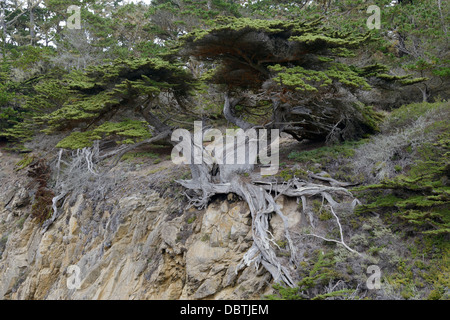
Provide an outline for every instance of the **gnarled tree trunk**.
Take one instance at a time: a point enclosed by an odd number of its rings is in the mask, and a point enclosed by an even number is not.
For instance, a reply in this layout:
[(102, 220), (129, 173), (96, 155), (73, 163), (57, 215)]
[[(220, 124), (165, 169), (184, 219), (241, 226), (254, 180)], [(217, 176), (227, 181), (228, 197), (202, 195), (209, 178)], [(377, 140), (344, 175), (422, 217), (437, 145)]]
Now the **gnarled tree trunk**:
[[(252, 163), (236, 164), (231, 165), (223, 164), (219, 165), (219, 170), (227, 172), (219, 174), (220, 180), (214, 179), (211, 172), (211, 164), (215, 160), (202, 148), (203, 159), (201, 164), (191, 164), (192, 180), (176, 180), (184, 187), (195, 192), (196, 196), (190, 196), (191, 205), (201, 209), (207, 206), (210, 198), (217, 194), (223, 194), (234, 193), (241, 197), (249, 206), (252, 218), (253, 245), (245, 254), (236, 271), (252, 264), (257, 268), (261, 265), (270, 272), (276, 282), (282, 282), (292, 287), (296, 285), (296, 278), (293, 272), (293, 267), (297, 262), (296, 247), (291, 238), (287, 220), (276, 202), (276, 197), (283, 195), (300, 199), (306, 204), (306, 199), (315, 196), (320, 196), (328, 203), (339, 226), (341, 236), (340, 240), (328, 239), (312, 234), (308, 234), (318, 237), (323, 240), (336, 242), (341, 244), (351, 251), (356, 252), (345, 244), (340, 223), (335, 211), (338, 207), (339, 203), (333, 199), (337, 196), (353, 198), (350, 192), (343, 187), (338, 181), (333, 180), (334, 186), (329, 186), (311, 183), (292, 178), (287, 184), (277, 185), (264, 181), (262, 177), (257, 181), (253, 181), (248, 177), (241, 174), (244, 172), (251, 173), (255, 167)], [(278, 215), (284, 223), (284, 232), (291, 254), (290, 265), (285, 265), (275, 253), (276, 243), (270, 231), (270, 218), (272, 214)], [(246, 130), (251, 128), (250, 124), (236, 117), (233, 113), (233, 109), (239, 100), (232, 100), (227, 96), (225, 97), (224, 114), (228, 120)], [(225, 145), (223, 150), (232, 150), (237, 151), (237, 147)], [(352, 208), (359, 202), (355, 199), (352, 203)], [(247, 153), (245, 159), (251, 160)], [(249, 153), (249, 148), (245, 148), (246, 152)]]
[[(240, 164), (228, 164), (218, 163), (203, 145), (195, 144), (195, 139), (191, 139), (192, 149), (190, 166), (192, 179), (176, 181), (190, 191), (190, 195), (186, 194), (190, 201), (190, 205), (202, 209), (207, 206), (211, 197), (217, 194), (225, 194), (234, 193), (246, 201), (251, 211), (253, 243), (249, 250), (245, 253), (241, 262), (237, 267), (236, 272), (247, 266), (253, 265), (257, 268), (262, 265), (272, 275), (275, 282), (281, 282), (293, 288), (298, 280), (294, 272), (295, 265), (298, 263), (297, 246), (292, 240), (287, 219), (276, 202), (277, 197), (281, 195), (295, 198), (302, 201), (304, 214), (310, 217), (311, 225), (314, 229), (314, 218), (307, 209), (306, 203), (308, 198), (320, 196), (327, 202), (338, 224), (341, 236), (339, 240), (323, 238), (315, 234), (307, 234), (323, 240), (337, 242), (353, 252), (345, 243), (340, 222), (336, 213), (339, 209), (339, 204), (334, 198), (349, 198), (353, 200), (351, 193), (342, 186), (346, 186), (333, 179), (326, 180), (331, 186), (312, 183), (294, 178), (281, 185), (271, 183), (261, 175), (257, 179), (249, 177), (255, 176), (254, 152), (250, 156), (248, 147), (244, 148), (246, 155), (239, 155), (239, 158), (248, 160)], [(78, 179), (83, 178), (81, 172), (94, 175), (99, 175), (93, 165), (98, 162), (114, 155), (113, 165), (117, 164), (118, 159), (126, 152), (132, 150), (136, 145), (120, 148), (115, 151), (101, 154), (98, 143), (95, 143), (93, 148), (86, 148), (75, 153), (66, 169), (65, 177), (74, 177), (69, 172), (75, 172)], [(277, 256), (275, 250), (278, 246), (270, 230), (270, 219), (273, 214), (279, 215), (284, 224), (284, 235), (291, 254), (289, 262)], [(152, 143), (168, 139), (174, 129), (161, 122), (152, 114), (143, 110), (143, 114), (148, 122), (154, 129), (154, 134), (152, 138), (137, 144)], [(61, 152), (57, 161), (58, 175), (57, 179), (58, 193), (53, 200), (53, 216), (44, 223), (44, 232), (58, 216), (57, 203), (65, 197), (71, 190), (66, 184), (65, 178), (59, 176), (61, 157)], [(241, 124), (245, 129), (250, 129), (249, 124), (236, 118), (232, 112), (237, 100), (232, 101), (226, 96), (224, 113), (237, 124)], [(243, 149), (238, 149), (233, 140), (233, 144), (223, 146), (223, 156), (225, 159), (228, 152), (237, 152)], [(202, 154), (202, 162), (194, 161), (193, 156)], [(215, 165), (219, 172), (212, 170)], [(357, 199), (351, 205), (357, 204)]]

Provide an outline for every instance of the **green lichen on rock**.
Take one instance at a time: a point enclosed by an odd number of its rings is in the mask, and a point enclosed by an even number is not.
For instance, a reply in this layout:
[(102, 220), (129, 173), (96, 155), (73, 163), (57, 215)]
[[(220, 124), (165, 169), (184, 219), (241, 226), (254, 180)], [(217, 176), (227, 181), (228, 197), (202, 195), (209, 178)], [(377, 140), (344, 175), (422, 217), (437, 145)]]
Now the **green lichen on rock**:
[(19, 171), (29, 166), (35, 159), (35, 157), (31, 155), (25, 155), (23, 159), (16, 163), (16, 171)]
[(299, 271), (301, 278), (296, 287), (288, 287), (282, 284), (274, 284), (273, 287), (275, 291), (275, 294), (266, 295), (265, 298), (269, 300), (323, 300), (334, 297), (345, 297), (351, 294), (354, 290), (345, 289), (327, 293), (323, 292), (322, 288), (331, 282), (337, 279), (345, 279), (346, 275), (336, 271), (335, 270), (336, 261), (334, 252), (324, 252), (324, 250), (313, 252), (313, 256), (308, 262), (304, 261), (300, 264)]

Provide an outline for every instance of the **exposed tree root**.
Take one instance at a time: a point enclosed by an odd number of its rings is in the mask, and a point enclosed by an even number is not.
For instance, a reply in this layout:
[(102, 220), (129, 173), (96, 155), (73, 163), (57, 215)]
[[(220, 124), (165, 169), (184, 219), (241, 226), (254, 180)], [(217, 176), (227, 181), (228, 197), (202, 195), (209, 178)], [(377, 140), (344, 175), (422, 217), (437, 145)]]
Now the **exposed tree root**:
[[(262, 264), (271, 274), (276, 282), (283, 282), (291, 287), (295, 286), (296, 281), (291, 267), (285, 266), (280, 258), (276, 256), (274, 248), (275, 241), (269, 230), (270, 226), (270, 216), (274, 213), (280, 217), (284, 224), (284, 232), (291, 254), (290, 265), (296, 265), (296, 247), (291, 238), (287, 220), (276, 203), (276, 198), (282, 195), (302, 199), (305, 214), (306, 197), (321, 196), (327, 201), (333, 215), (336, 219), (340, 230), (340, 241), (322, 237), (314, 234), (309, 234), (323, 240), (336, 242), (341, 244), (351, 252), (358, 253), (344, 243), (342, 227), (335, 211), (339, 204), (332, 196), (345, 196), (353, 198), (350, 192), (342, 187), (334, 187), (315, 184), (292, 178), (287, 184), (279, 185), (262, 181), (251, 182), (236, 173), (229, 182), (215, 183), (203, 180), (178, 180), (177, 182), (187, 188), (197, 192), (198, 197), (190, 197), (191, 204), (199, 208), (205, 208), (209, 199), (216, 194), (235, 193), (245, 200), (249, 206), (252, 218), (253, 245), (245, 254), (242, 261), (238, 266), (236, 272), (253, 263), (257, 269)], [(357, 202), (352, 202), (352, 209)], [(310, 221), (313, 228), (313, 222)]]
[[(202, 154), (202, 164), (197, 164), (191, 159), (191, 180), (177, 180), (182, 186), (191, 191), (185, 193), (191, 205), (203, 210), (208, 205), (211, 197), (217, 194), (235, 193), (247, 203), (251, 212), (253, 243), (249, 250), (245, 253), (241, 262), (236, 268), (236, 272), (247, 266), (253, 265), (258, 268), (262, 265), (273, 277), (275, 282), (282, 282), (289, 286), (294, 287), (296, 283), (296, 277), (293, 271), (298, 262), (297, 245), (292, 240), (287, 219), (276, 202), (277, 198), (282, 195), (302, 201), (304, 215), (309, 217), (310, 226), (315, 230), (315, 220), (313, 212), (307, 207), (307, 200), (313, 197), (322, 196), (322, 207), (329, 207), (339, 227), (340, 235), (340, 240), (329, 239), (312, 233), (306, 235), (341, 244), (351, 252), (357, 253), (345, 243), (341, 224), (336, 212), (341, 204), (334, 199), (341, 198), (347, 198), (354, 199), (350, 207), (352, 208), (359, 203), (346, 188), (347, 184), (325, 177), (317, 175), (312, 178), (328, 182), (331, 186), (312, 183), (294, 178), (283, 184), (275, 184), (264, 180), (254, 181), (240, 174), (244, 172), (251, 173), (255, 166), (251, 164), (233, 165), (218, 165), (219, 172), (214, 172), (215, 161), (203, 146), (192, 143), (192, 156)], [(101, 173), (96, 171), (95, 164), (104, 159), (114, 157), (112, 165), (106, 171), (116, 164), (122, 155), (136, 146), (121, 148), (100, 154), (99, 142), (96, 142), (93, 147), (74, 151), (70, 156), (70, 161), (66, 162), (62, 160), (62, 150), (59, 154), (56, 165), (57, 171), (57, 177), (54, 189), (56, 194), (52, 202), (53, 216), (44, 223), (44, 232), (59, 216), (58, 203), (70, 193), (81, 193), (80, 186), (86, 185), (86, 180), (93, 176), (102, 177), (107, 171)], [(273, 214), (278, 215), (284, 224), (284, 233), (290, 253), (289, 262), (277, 256), (275, 250), (278, 246), (270, 230), (270, 219)], [(153, 127), (165, 129), (150, 139), (138, 144), (151, 143), (166, 139), (170, 136), (171, 130), (150, 116)], [(225, 150), (232, 150), (233, 146), (225, 146)]]
[[(61, 212), (58, 208), (59, 202), (64, 199), (69, 194), (74, 192), (81, 193), (81, 190), (86, 183), (90, 177), (99, 175), (95, 168), (96, 164), (99, 159), (99, 145), (98, 141), (94, 143), (93, 147), (88, 147), (71, 152), (69, 156), (69, 162), (63, 161), (63, 156), (64, 150), (62, 149), (59, 151), (55, 166), (56, 172), (56, 178), (52, 189), (58, 194), (52, 199), (52, 214), (50, 218), (44, 221), (41, 232), (43, 235), (56, 219), (60, 216)], [(65, 201), (63, 203), (64, 206)]]
[[(203, 155), (201, 164), (190, 164), (192, 180), (177, 180), (181, 185), (195, 193), (195, 195), (186, 195), (190, 201), (190, 205), (202, 209), (207, 206), (211, 197), (217, 194), (235, 193), (247, 202), (252, 216), (252, 226), (253, 244), (249, 250), (245, 253), (241, 262), (237, 267), (236, 272), (247, 266), (254, 265), (257, 269), (262, 264), (264, 268), (270, 272), (276, 282), (282, 282), (292, 287), (296, 284), (293, 268), (297, 263), (296, 247), (291, 238), (287, 219), (276, 202), (277, 198), (282, 195), (302, 200), (304, 214), (309, 216), (311, 225), (314, 230), (314, 218), (312, 212), (306, 207), (306, 199), (315, 196), (322, 196), (322, 206), (326, 200), (340, 228), (341, 240), (338, 242), (351, 251), (356, 252), (346, 245), (343, 239), (342, 227), (335, 211), (339, 204), (333, 197), (345, 197), (353, 199), (352, 194), (344, 188), (347, 184), (329, 178), (325, 178), (318, 175), (314, 178), (327, 181), (331, 186), (311, 183), (294, 178), (281, 185), (263, 181), (252, 181), (240, 174), (253, 172), (254, 167), (249, 150), (245, 149), (249, 161), (241, 165), (219, 165), (219, 173), (213, 175), (211, 169), (215, 161), (204, 147), (193, 144), (193, 149), (197, 148), (192, 154)], [(272, 214), (278, 215), (284, 223), (284, 234), (291, 254), (288, 266), (277, 256), (274, 248), (277, 246), (274, 238), (270, 231), (270, 218)], [(230, 121), (238, 122), (231, 111), (238, 100), (231, 101), (226, 95), (224, 113)], [(229, 145), (224, 146), (224, 153), (237, 150), (237, 146)], [(356, 199), (352, 202), (351, 209), (358, 203)], [(248, 128), (247, 124), (241, 124), (241, 127)], [(337, 242), (339, 241), (324, 238), (322, 239)], [(195, 163), (193, 158), (191, 163)]]
[(352, 249), (344, 242), (343, 235), (342, 226), (338, 217), (334, 211), (333, 207), (331, 205), (330, 207), (331, 213), (332, 213), (336, 220), (339, 227), (340, 235), (340, 240), (330, 239), (314, 234), (305, 234), (308, 235), (313, 236), (321, 239), (325, 241), (334, 242), (342, 245), (348, 250), (359, 255), (361, 255), (359, 253)]
[[(106, 173), (119, 162), (122, 156), (126, 153), (142, 145), (156, 142), (167, 139), (170, 136), (171, 130), (166, 130), (149, 139), (129, 146), (114, 148), (114, 150), (101, 150), (100, 145), (100, 141), (95, 141), (92, 147), (87, 147), (73, 151), (69, 151), (60, 149), (54, 166), (54, 170), (56, 175), (53, 189), (57, 195), (52, 200), (52, 214), (50, 218), (44, 221), (41, 232), (45, 233), (47, 230), (59, 216), (61, 212), (58, 209), (58, 205), (68, 194), (80, 194), (89, 181), (93, 176), (97, 178), (106, 178)], [(112, 164), (102, 172), (96, 168), (98, 163), (108, 158), (112, 158)], [(104, 190), (96, 190), (100, 193), (104, 193)], [(62, 159), (65, 154), (67, 161)]]

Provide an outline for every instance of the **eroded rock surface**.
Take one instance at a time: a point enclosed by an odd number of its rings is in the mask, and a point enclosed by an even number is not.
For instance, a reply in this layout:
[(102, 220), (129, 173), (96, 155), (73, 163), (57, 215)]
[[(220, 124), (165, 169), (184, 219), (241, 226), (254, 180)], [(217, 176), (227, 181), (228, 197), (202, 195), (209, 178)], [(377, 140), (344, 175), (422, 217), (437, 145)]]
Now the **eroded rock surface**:
[[(17, 159), (3, 157), (1, 165), (0, 215), (0, 299), (257, 299), (271, 291), (271, 276), (266, 270), (247, 267), (236, 274), (236, 268), (245, 252), (252, 244), (251, 218), (247, 204), (231, 196), (215, 200), (204, 210), (179, 208), (180, 203), (169, 197), (161, 197), (159, 192), (149, 189), (138, 192), (121, 184), (122, 195), (95, 202), (88, 195), (80, 194), (65, 203), (62, 213), (45, 233), (30, 215), (31, 190), (26, 187), (28, 181), (24, 174), (16, 173), (12, 169)], [(281, 222), (274, 219), (274, 235), (283, 234)], [(294, 207), (291, 223), (299, 223), (299, 214)], [(80, 281), (78, 289), (74, 287), (77, 275)], [(12, 185), (6, 182), (13, 180), (17, 183)]]

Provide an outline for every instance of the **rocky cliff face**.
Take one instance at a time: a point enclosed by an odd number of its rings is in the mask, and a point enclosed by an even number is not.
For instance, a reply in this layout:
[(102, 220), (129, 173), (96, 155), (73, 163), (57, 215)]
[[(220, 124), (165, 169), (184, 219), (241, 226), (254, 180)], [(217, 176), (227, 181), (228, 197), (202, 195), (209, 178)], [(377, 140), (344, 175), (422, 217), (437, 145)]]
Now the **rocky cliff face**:
[[(19, 159), (3, 153), (0, 165), (0, 299), (252, 299), (271, 292), (270, 274), (263, 269), (257, 270), (250, 266), (236, 274), (235, 270), (244, 253), (252, 245), (250, 213), (246, 204), (232, 197), (217, 199), (202, 211), (180, 207), (182, 203), (149, 188), (137, 187), (137, 177), (145, 176), (139, 170), (128, 173), (130, 180), (117, 185), (110, 197), (99, 201), (88, 194), (78, 194), (61, 206), (62, 213), (47, 231), (43, 232), (41, 227), (30, 215), (31, 200), (33, 196), (29, 180), (24, 173), (14, 171), (14, 165)], [(292, 223), (299, 223), (300, 216), (294, 202), (290, 217)], [(275, 236), (277, 233), (277, 223), (282, 234), (281, 222), (274, 218), (273, 223)], [(280, 204), (287, 200), (280, 198)]]
[[(393, 113), (383, 125), (383, 132), (355, 148), (345, 145), (337, 145), (331, 148), (314, 144), (281, 143), (280, 158), (288, 163), (280, 166), (278, 186), (295, 176), (326, 184), (343, 184), (333, 178), (354, 183), (363, 180), (368, 184), (352, 189), (362, 204), (353, 211), (354, 196), (335, 207), (337, 214), (324, 208), (324, 196), (305, 198), (276, 196), (277, 202), (286, 219), (293, 246), (286, 242), (284, 223), (278, 215), (269, 216), (270, 245), (282, 265), (293, 266), (298, 287), (291, 290), (273, 285), (272, 275), (262, 268), (247, 267), (236, 273), (236, 268), (253, 243), (252, 221), (248, 205), (233, 194), (215, 196), (204, 210), (187, 209), (188, 191), (174, 180), (190, 178), (189, 168), (175, 165), (169, 160), (171, 147), (153, 146), (135, 154), (127, 154), (114, 169), (102, 174), (67, 165), (45, 181), (54, 193), (66, 192), (56, 204), (59, 214), (47, 230), (34, 216), (41, 183), (26, 173), (35, 172), (29, 158), (0, 151), (0, 299), (253, 299), (274, 293), (271, 298), (306, 299), (449, 299), (449, 244), (446, 226), (448, 215), (445, 193), (448, 188), (448, 169), (445, 162), (448, 146), (446, 134), (448, 103), (408, 105)], [(41, 149), (33, 148), (36, 158), (45, 158), (51, 168), (59, 168), (58, 152), (51, 149), (45, 139), (39, 139), (44, 143)], [(76, 153), (66, 152), (64, 160), (80, 160)], [(393, 177), (387, 183), (386, 190), (377, 185), (387, 177)], [(48, 219), (52, 211), (39, 210)], [(419, 197), (415, 190), (423, 190), (424, 195)], [(98, 167), (107, 165), (98, 161)], [(314, 174), (319, 168), (325, 171)]]

